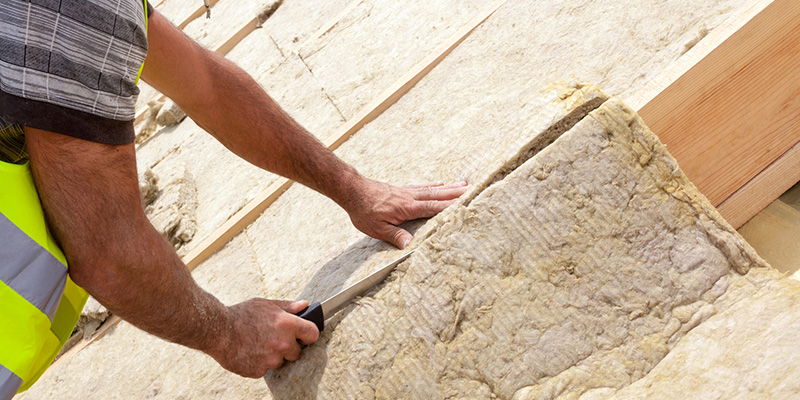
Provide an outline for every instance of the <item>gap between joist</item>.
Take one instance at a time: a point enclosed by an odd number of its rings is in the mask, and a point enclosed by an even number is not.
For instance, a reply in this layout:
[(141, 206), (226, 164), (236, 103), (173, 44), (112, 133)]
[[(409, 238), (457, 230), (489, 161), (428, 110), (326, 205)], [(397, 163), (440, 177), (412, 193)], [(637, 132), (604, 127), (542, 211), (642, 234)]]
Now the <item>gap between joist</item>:
[(751, 180), (717, 207), (719, 212), (735, 229), (739, 228), (795, 184), (800, 181), (800, 143), (797, 143)]
[[(406, 93), (467, 37), (475, 29), (508, 0), (497, 0), (484, 10), (427, 57), (413, 67), (372, 102), (362, 109), (322, 143), (332, 151), (336, 149), (356, 132), (387, 109)], [(281, 177), (247, 204), (207, 238), (185, 256), (183, 260), (189, 270), (196, 268), (199, 264), (225, 245), (228, 241), (250, 224), (291, 185), (292, 181)], [(120, 317), (112, 315), (96, 332), (92, 338), (83, 340), (67, 351), (53, 363), (54, 365), (67, 359), (103, 336), (121, 321)], [(218, 48), (227, 52), (245, 36), (254, 30), (259, 22), (257, 18), (234, 35)]]

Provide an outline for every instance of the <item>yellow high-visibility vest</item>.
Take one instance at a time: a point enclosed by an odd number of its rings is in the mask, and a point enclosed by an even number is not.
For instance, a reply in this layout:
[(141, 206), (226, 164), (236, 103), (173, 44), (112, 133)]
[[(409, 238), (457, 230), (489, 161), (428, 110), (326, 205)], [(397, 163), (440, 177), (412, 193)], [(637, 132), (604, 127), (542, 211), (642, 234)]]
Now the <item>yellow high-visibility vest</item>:
[(24, 391), (41, 376), (70, 337), (88, 297), (86, 292), (69, 279), (65, 257), (48, 230), (29, 165), (19, 165), (0, 162), (0, 399), (10, 398), (15, 393)]

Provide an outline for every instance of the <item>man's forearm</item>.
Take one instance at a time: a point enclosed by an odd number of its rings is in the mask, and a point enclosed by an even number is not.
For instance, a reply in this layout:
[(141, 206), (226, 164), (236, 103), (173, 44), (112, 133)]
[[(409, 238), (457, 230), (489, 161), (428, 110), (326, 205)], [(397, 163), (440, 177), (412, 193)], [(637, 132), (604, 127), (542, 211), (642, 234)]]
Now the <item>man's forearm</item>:
[(257, 166), (299, 182), (330, 197), (343, 206), (358, 188), (353, 186), (363, 180), (353, 168), (340, 160), (279, 107), (247, 73), (231, 62), (203, 48), (178, 30), (156, 12), (151, 18), (148, 56), (144, 65), (143, 78), (173, 100), (200, 126), (213, 135), (225, 146), (241, 157)]
[(354, 186), (362, 179), (355, 169), (338, 158), (285, 112), (250, 76), (233, 63), (215, 55), (208, 54), (206, 59), (211, 73), (215, 78), (213, 82), (214, 104), (211, 109), (187, 111), (198, 124), (209, 132), (234, 153), (258, 166), (296, 181), (320, 192), (341, 204), (353, 194)]
[(113, 312), (139, 327), (161, 337), (198, 349), (207, 349), (217, 341), (226, 323), (226, 307), (196, 284), (172, 248), (150, 224), (143, 212), (139, 197), (133, 146), (109, 146), (33, 129), (26, 129), (26, 138), (37, 187), (53, 234), (58, 239), (70, 262), (70, 274), (74, 281), (86, 289)]
[(156, 12), (151, 19), (149, 40), (150, 46), (142, 77), (149, 83), (171, 98), (196, 122), (236, 154), (256, 165), (301, 183), (331, 198), (347, 211), (354, 226), (370, 236), (391, 242), (400, 248), (407, 247), (413, 235), (398, 226), (405, 221), (433, 216), (454, 202), (466, 189), (466, 181), (450, 185), (439, 183), (400, 188), (362, 178), (355, 169), (339, 159), (280, 108), (248, 74), (229, 61), (200, 47)]
[[(115, 314), (141, 329), (167, 340), (210, 353), (215, 351), (215, 346), (222, 342), (226, 328), (229, 324), (227, 307), (212, 295), (198, 286), (183, 263), (172, 248), (149, 223), (142, 223), (119, 244), (108, 243), (105, 251), (93, 246), (95, 256), (88, 260), (76, 257), (71, 267), (71, 274), (75, 280)], [(78, 265), (81, 261), (94, 265)]]

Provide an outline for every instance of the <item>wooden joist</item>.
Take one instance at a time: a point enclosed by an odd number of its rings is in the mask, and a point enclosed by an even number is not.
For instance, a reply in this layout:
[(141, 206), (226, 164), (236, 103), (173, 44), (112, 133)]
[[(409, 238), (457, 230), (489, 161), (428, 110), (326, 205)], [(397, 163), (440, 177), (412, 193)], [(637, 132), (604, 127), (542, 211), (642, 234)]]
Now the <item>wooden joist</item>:
[[(178, 29), (183, 29), (190, 23), (196, 19), (207, 14), (207, 11), (205, 5), (201, 3), (201, 5), (197, 7), (193, 13), (191, 14), (183, 21), (176, 25)], [(219, 0), (209, 0), (209, 7), (213, 7)]]
[[(800, 3), (792, 0), (754, 1), (725, 25), (712, 32), (709, 42), (701, 41), (702, 47), (690, 52), (656, 84), (663, 87), (639, 108), (639, 114), (666, 145), (688, 177), (715, 206), (725, 204), (720, 210), (725, 218), (738, 227), (763, 208), (798, 180), (797, 173), (786, 173), (796, 165), (797, 151), (789, 152), (800, 140), (800, 68)], [(772, 193), (763, 190), (768, 185)]]

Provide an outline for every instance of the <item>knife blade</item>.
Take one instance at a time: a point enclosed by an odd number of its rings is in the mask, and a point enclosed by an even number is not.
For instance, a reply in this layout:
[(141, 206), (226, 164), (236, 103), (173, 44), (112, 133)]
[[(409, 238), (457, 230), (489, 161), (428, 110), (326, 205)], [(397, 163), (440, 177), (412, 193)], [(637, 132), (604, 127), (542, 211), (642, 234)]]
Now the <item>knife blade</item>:
[(414, 249), (404, 255), (362, 279), (336, 294), (321, 302), (316, 302), (311, 304), (303, 310), (295, 314), (300, 317), (316, 324), (320, 332), (324, 329), (324, 320), (332, 315), (352, 299), (381, 282), (389, 275), (396, 266), (413, 254)]

